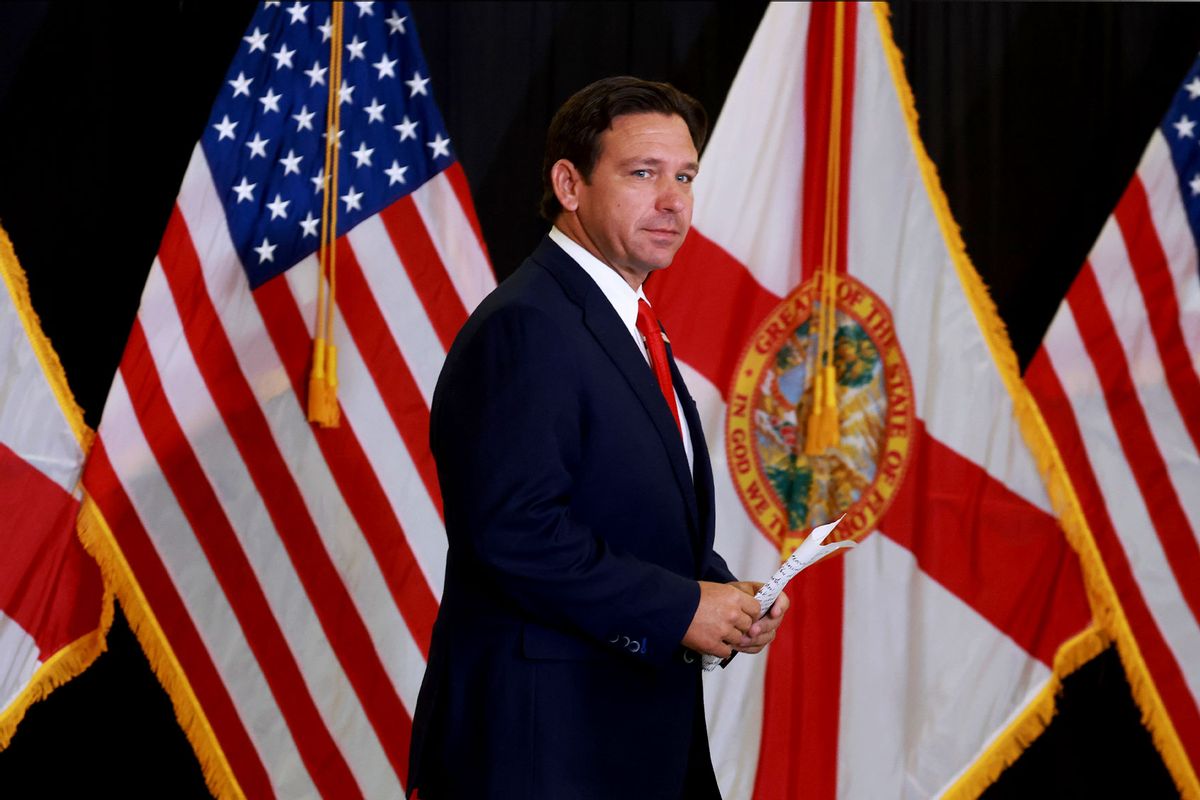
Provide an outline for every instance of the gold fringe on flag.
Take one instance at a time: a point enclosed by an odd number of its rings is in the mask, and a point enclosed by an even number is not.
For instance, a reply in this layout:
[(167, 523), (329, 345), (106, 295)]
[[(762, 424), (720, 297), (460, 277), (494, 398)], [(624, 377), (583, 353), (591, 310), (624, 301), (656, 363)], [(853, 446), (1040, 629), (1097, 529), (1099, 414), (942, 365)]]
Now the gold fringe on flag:
[(218, 799), (245, 800), (245, 796), (180, 663), (136, 579), (107, 522), (90, 496), (85, 495), (77, 526), (78, 535), (86, 550), (99, 564), (105, 585), (114, 593), (155, 675), (171, 700), (177, 720), (197, 757), (208, 789)]
[[(314, 332), (312, 361), (308, 389), (308, 420), (323, 427), (338, 427), (340, 416), (337, 398), (337, 367), (336, 348), (333, 342), (333, 324), (335, 307), (336, 273), (337, 199), (339, 152), (341, 61), (343, 34), (343, 5), (333, 2), (332, 6), (324, 174), (320, 244), (318, 252), (318, 279), (317, 314)], [(328, 280), (328, 292), (324, 291)]]
[(840, 443), (840, 426), (837, 402), (837, 378), (833, 358), (833, 346), (836, 329), (836, 296), (840, 203), (840, 163), (843, 93), (845, 10), (839, 3), (835, 10), (835, 27), (832, 66), (831, 106), (828, 147), (822, 261), (818, 268), (819, 286), (818, 344), (817, 357), (813, 366), (812, 400), (806, 430), (804, 451), (806, 455), (818, 455)]
[(75, 640), (59, 650), (37, 669), (27, 684), (0, 713), (0, 752), (7, 747), (30, 706), (50, 695), (52, 691), (82, 673), (107, 649), (106, 637), (111, 625), (114, 613), (113, 594), (106, 588), (102, 599), (101, 612), (98, 627)]
[(1094, 624), (1063, 644), (1055, 655), (1052, 676), (1035, 698), (998, 734), (974, 763), (958, 777), (942, 796), (951, 800), (965, 800), (978, 797), (998, 779), (1003, 770), (1016, 761), (1024, 750), (1036, 740), (1055, 715), (1057, 698), (1062, 689), (1062, 679), (1108, 648), (1112, 641), (1098, 625)]
[(0, 276), (8, 290), (27, 338), (37, 357), (49, 385), (54, 393), (64, 417), (85, 456), (90, 450), (95, 434), (84, 421), (83, 413), (69, 388), (61, 362), (49, 339), (42, 330), (41, 323), (31, 303), (26, 275), (19, 263), (12, 243), (4, 229), (0, 225)]
[[(13, 246), (4, 229), (0, 226), (0, 279), (6, 287), (24, 331), (62, 412), (84, 456), (89, 452), (95, 435), (84, 421), (83, 415), (68, 385), (63, 367), (32, 306), (26, 276), (17, 259)], [(96, 628), (60, 649), (36, 670), (27, 685), (0, 712), (0, 752), (7, 747), (30, 706), (46, 697), (56, 688), (82, 673), (106, 648), (106, 638), (113, 619), (113, 595), (106, 582)]]
[[(1114, 641), (1142, 720), (1183, 798), (1200, 800), (1200, 783), (1145, 663), (1060, 454), (1037, 405), (1021, 377), (1008, 334), (987, 289), (966, 252), (961, 233), (952, 216), (936, 170), (920, 138), (913, 94), (903, 68), (903, 57), (893, 39), (887, 3), (877, 2), (873, 7), (920, 171), (958, 276), (1014, 406), (1014, 414), (1045, 483), (1054, 510), (1069, 543), (1079, 556), (1091, 612), (1105, 641)], [(1007, 741), (1001, 737), (945, 792), (948, 797), (976, 797), (1041, 733), (1052, 716), (1040, 696), (1006, 729)], [(1055, 655), (1053, 684), (1102, 650), (1085, 637), (1066, 642)]]

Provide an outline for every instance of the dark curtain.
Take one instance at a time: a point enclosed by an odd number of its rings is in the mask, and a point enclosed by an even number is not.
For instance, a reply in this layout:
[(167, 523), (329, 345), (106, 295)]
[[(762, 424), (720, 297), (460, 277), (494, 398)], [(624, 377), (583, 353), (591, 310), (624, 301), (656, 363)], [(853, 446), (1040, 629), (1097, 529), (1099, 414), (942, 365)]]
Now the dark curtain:
[[(0, 217), (29, 276), (33, 301), (90, 425), (96, 426), (150, 267), (188, 159), (251, 11), (249, 4), (184, 0), (174, 3), (28, 3), (0, 5)], [(1067, 288), (1121, 192), (1173, 91), (1200, 47), (1200, 7), (1169, 4), (922, 4), (894, 6), (892, 20), (921, 117), (921, 129), (974, 262), (989, 284), (1023, 365), (1028, 362)], [(413, 15), (431, 68), (435, 92), (472, 189), (489, 251), (500, 278), (509, 273), (545, 230), (536, 216), (542, 143), (549, 116), (571, 92), (599, 76), (625, 73), (670, 81), (702, 99), (714, 119), (763, 12), (763, 3), (414, 3)], [(32, 708), (0, 762), (0, 794), (207, 797), (198, 765), (132, 634), (119, 613), (106, 652), (89, 671)], [(1141, 724), (1119, 661), (1110, 649), (1067, 680), (1057, 719), (988, 792), (989, 797), (1109, 796), (1172, 797), (1177, 793)]]

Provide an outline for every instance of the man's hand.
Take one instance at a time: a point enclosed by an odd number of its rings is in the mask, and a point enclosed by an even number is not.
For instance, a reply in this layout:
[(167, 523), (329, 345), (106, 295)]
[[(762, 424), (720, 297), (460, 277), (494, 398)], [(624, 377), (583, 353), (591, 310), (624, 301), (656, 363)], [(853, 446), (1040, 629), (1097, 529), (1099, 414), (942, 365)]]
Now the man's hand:
[[(737, 651), (753, 654), (758, 653), (775, 638), (777, 630), (790, 606), (790, 600), (786, 593), (780, 593), (766, 616), (757, 620), (734, 647)], [(752, 582), (742, 581), (728, 584), (753, 597), (763, 585), (761, 582)]]
[(737, 584), (728, 584), (700, 581), (700, 601), (692, 621), (682, 641), (683, 645), (698, 652), (724, 658), (733, 653), (733, 646), (753, 637), (747, 637), (754, 627), (760, 612), (759, 604), (753, 597), (753, 590), (748, 594)]

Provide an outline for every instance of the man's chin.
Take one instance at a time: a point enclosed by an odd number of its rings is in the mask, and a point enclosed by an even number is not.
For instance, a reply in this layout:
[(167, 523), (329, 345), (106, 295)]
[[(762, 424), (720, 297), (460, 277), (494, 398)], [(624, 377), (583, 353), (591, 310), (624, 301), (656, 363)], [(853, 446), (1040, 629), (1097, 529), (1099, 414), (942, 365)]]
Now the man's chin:
[(663, 248), (656, 248), (652, 251), (645, 254), (645, 257), (641, 261), (642, 266), (646, 271), (651, 272), (667, 268), (673, 263), (675, 257), (682, 244), (682, 239), (679, 242), (669, 247)]
[(640, 263), (640, 269), (648, 275), (652, 273), (665, 269), (670, 266), (671, 262), (670, 260), (666, 261), (656, 260), (654, 261), (644, 261)]

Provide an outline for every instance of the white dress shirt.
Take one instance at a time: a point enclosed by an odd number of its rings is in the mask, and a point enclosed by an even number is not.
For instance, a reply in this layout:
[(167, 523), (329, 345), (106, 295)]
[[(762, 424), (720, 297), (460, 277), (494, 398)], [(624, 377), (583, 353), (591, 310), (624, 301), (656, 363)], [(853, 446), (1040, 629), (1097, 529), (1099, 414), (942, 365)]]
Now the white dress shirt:
[[(641, 288), (635, 291), (616, 270), (603, 263), (587, 250), (556, 227), (552, 227), (549, 236), (560, 247), (592, 278), (617, 313), (649, 365), (650, 359), (641, 335), (637, 328), (638, 300), (647, 300)], [(672, 387), (687, 459), (690, 471), (694, 470), (694, 454), (688, 426), (678, 394)]]

